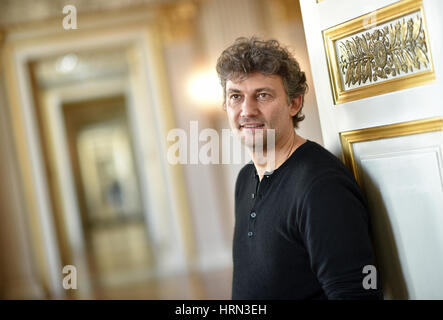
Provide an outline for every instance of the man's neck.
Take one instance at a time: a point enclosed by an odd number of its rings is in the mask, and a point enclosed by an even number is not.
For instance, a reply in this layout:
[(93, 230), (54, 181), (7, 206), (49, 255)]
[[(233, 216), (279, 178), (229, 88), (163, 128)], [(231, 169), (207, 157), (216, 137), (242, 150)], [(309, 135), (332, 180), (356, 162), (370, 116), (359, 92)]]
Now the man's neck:
[[(266, 160), (269, 155), (270, 159), (266, 162), (260, 161), (254, 153), (250, 151), (251, 158), (257, 171), (260, 180), (260, 182), (266, 172), (272, 172), (282, 165), (292, 154), (299, 146), (306, 142), (306, 139), (299, 136), (294, 132), (286, 139), (282, 142), (280, 146), (275, 145), (275, 158), (266, 149), (263, 153), (263, 158)], [(271, 162), (272, 156), (273, 158)]]

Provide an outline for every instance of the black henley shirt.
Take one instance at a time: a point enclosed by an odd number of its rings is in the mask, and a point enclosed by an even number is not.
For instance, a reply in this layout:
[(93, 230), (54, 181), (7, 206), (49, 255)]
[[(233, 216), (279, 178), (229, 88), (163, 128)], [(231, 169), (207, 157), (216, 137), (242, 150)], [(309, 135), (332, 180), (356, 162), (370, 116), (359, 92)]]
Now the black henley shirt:
[(381, 299), (381, 292), (379, 282), (376, 289), (363, 289), (363, 279), (367, 274), (362, 273), (365, 265), (375, 265), (369, 237), (368, 211), (366, 201), (355, 180), (347, 168), (333, 154), (314, 142), (307, 140), (278, 168), (271, 174), (264, 176), (260, 181), (252, 162), (243, 167), (237, 178), (235, 192), (235, 223), (233, 247), (233, 278), (232, 299)]

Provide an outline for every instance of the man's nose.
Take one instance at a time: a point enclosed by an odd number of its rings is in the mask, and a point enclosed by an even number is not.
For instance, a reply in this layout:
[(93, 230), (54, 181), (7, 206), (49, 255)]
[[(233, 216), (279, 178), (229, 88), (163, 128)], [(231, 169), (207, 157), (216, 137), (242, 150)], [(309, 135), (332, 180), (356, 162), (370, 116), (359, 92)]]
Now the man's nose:
[(241, 112), (240, 116), (245, 117), (249, 117), (257, 115), (258, 111), (257, 101), (254, 98), (250, 97), (245, 97), (245, 98), (241, 106)]

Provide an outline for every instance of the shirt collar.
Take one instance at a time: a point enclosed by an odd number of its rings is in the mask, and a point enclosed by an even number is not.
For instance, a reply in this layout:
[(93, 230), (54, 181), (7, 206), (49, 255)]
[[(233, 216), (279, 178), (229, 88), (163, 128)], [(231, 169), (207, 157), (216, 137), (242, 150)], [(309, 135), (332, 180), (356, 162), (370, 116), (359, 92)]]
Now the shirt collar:
[[(275, 170), (270, 172), (265, 172), (263, 176), (268, 178), (270, 177), (277, 171), (282, 169), (290, 162), (297, 152), (297, 151), (300, 152), (299, 149), (303, 149), (304, 148), (311, 143), (311, 141), (307, 139), (305, 143), (304, 143), (296, 149), (282, 165)], [(258, 175), (258, 174), (254, 164), (252, 160), (247, 164), (251, 164), (253, 168), (253, 172), (252, 175), (254, 178), (259, 176)]]

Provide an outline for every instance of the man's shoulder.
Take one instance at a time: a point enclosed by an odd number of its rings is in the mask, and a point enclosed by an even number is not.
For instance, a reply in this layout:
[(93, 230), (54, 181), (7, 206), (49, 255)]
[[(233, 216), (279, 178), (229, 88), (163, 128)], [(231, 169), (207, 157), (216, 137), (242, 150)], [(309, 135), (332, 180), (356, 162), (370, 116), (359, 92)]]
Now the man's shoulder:
[[(350, 190), (361, 197), (361, 190), (349, 168), (344, 165), (344, 163), (328, 150), (321, 146), (313, 142), (311, 147), (304, 157), (300, 157), (298, 170), (293, 170), (299, 172), (303, 181), (304, 189), (307, 194), (314, 190), (315, 191), (321, 190), (327, 188), (327, 186), (335, 187), (341, 190)], [(318, 192), (315, 192), (317, 197)]]
[(299, 154), (295, 154), (295, 158), (293, 164), (297, 174), (304, 174), (312, 178), (324, 175), (333, 171), (341, 173), (348, 174), (349, 171), (340, 160), (333, 154), (325, 148), (315, 142), (308, 140), (305, 144), (304, 148), (300, 150)]
[(237, 179), (241, 177), (243, 177), (247, 175), (251, 176), (251, 175), (255, 174), (255, 169), (254, 165), (252, 161), (249, 161), (248, 163), (243, 166), (240, 170), (238, 174)]
[(344, 165), (342, 161), (329, 151), (320, 145), (311, 141), (307, 141), (305, 146), (299, 153), (295, 155), (291, 162), (291, 168), (288, 173), (287, 182), (294, 186), (293, 190), (297, 189), (297, 191), (302, 198), (314, 185), (321, 184), (325, 182), (330, 182), (342, 184), (343, 183), (356, 187), (357, 184), (350, 170)]
[(244, 185), (252, 180), (252, 179), (255, 174), (255, 169), (254, 165), (252, 161), (250, 161), (250, 162), (244, 165), (240, 170), (237, 176), (235, 186), (235, 194), (237, 195), (238, 190)]

